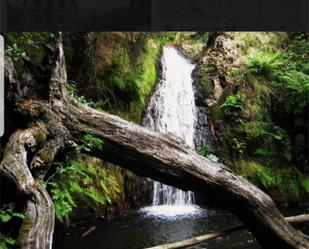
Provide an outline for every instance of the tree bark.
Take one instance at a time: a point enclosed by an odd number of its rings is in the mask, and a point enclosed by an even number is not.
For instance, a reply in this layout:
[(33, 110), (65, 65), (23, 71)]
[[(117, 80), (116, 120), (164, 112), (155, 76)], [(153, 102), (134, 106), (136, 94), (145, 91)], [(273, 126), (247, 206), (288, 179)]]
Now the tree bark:
[(25, 249), (51, 249), (54, 227), (54, 209), (52, 201), (47, 192), (40, 182), (35, 180), (32, 175), (27, 164), (27, 156), (36, 146), (35, 134), (40, 129), (37, 127), (24, 130), (18, 130), (13, 134), (8, 143), (5, 150), (3, 159), (0, 165), (0, 171), (6, 176), (14, 181), (18, 189), (27, 199), (25, 206), (25, 217), (22, 223), (17, 241), (18, 248)]
[[(49, 119), (44, 121), (54, 124), (54, 130), (52, 134), (56, 137), (57, 132), (68, 140), (72, 140), (78, 143), (87, 132), (103, 140), (105, 145), (103, 151), (91, 151), (95, 156), (105, 159), (110, 162), (128, 169), (141, 176), (149, 177), (155, 180), (187, 190), (199, 191), (205, 194), (209, 200), (214, 200), (220, 203), (237, 215), (252, 232), (263, 248), (296, 248), (303, 249), (308, 248), (308, 241), (305, 237), (286, 222), (270, 197), (245, 179), (235, 174), (222, 164), (213, 162), (198, 155), (180, 139), (170, 134), (162, 134), (123, 120), (119, 117), (95, 110), (85, 105), (79, 104), (67, 91), (65, 87), (67, 81), (64, 56), (60, 34), (57, 34), (55, 45), (55, 63), (50, 81)], [(30, 241), (39, 241), (46, 238), (41, 234), (48, 234), (48, 239), (52, 234), (51, 229), (53, 225), (53, 212), (48, 214), (48, 210), (41, 211), (45, 214), (47, 226), (40, 226), (43, 232), (26, 237)], [(19, 176), (15, 174), (16, 185), (25, 186), (34, 185), (34, 181), (28, 171), (27, 178), (21, 177), (29, 183), (20, 184)], [(47, 209), (51, 207), (49, 198), (41, 189), (40, 195), (49, 204), (40, 207)], [(50, 242), (43, 245), (31, 247), (43, 249), (48, 248)], [(22, 169), (27, 172), (25, 162)], [(14, 165), (14, 159), (10, 165)]]
[(305, 214), (301, 215), (288, 217), (285, 217), (285, 220), (290, 223), (300, 223), (309, 222), (309, 214)]

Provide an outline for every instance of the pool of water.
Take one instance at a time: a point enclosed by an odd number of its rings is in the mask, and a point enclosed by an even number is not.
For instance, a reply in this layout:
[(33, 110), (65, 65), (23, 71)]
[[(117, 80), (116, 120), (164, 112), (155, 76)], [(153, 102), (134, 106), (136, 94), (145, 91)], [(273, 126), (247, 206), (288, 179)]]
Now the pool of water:
[[(124, 214), (107, 221), (103, 221), (95, 224), (96, 228), (93, 232), (81, 239), (82, 231), (56, 231), (53, 249), (66, 249), (70, 248), (81, 249), (140, 249), (161, 244), (185, 239), (212, 231), (221, 231), (241, 223), (235, 216), (226, 211), (200, 207), (196, 207), (193, 212), (189, 213), (169, 214), (160, 215), (160, 210), (156, 210), (142, 209), (138, 211)], [(240, 248), (255, 249), (260, 248), (249, 231), (243, 230), (220, 238), (214, 239), (206, 243), (192, 247), (192, 248), (199, 249), (205, 248), (210, 249), (228, 248), (233, 249)], [(92, 226), (92, 225), (84, 226), (84, 232)]]
[[(227, 211), (205, 207), (193, 206), (190, 211), (179, 207), (178, 213), (166, 212), (167, 207), (155, 208), (149, 207), (127, 213), (108, 220), (98, 222), (95, 224), (89, 224), (84, 226), (80, 226), (76, 229), (68, 231), (62, 230), (56, 230), (54, 238), (54, 249), (136, 249), (140, 249), (165, 243), (177, 241), (204, 234), (213, 231), (221, 231), (242, 223), (236, 217)], [(191, 249), (255, 249), (260, 248), (255, 239), (248, 230), (241, 230), (225, 236), (214, 239), (196, 246), (191, 247)], [(304, 206), (284, 206), (280, 208), (286, 216), (300, 214), (308, 211), (308, 205)], [(81, 235), (94, 225), (96, 229), (88, 235), (82, 238)]]

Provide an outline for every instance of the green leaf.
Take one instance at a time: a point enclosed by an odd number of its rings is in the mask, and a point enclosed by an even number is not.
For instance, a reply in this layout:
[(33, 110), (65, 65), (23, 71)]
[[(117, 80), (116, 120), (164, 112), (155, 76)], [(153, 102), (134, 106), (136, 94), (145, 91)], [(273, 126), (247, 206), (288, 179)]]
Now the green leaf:
[(25, 215), (21, 213), (14, 213), (14, 215), (12, 216), (17, 217), (23, 219), (25, 218)]
[(0, 212), (0, 220), (4, 223), (6, 223), (12, 219), (12, 215), (4, 212)]
[(303, 175), (301, 175), (300, 178), (300, 182), (302, 186), (307, 193), (309, 193), (309, 177), (307, 177)]

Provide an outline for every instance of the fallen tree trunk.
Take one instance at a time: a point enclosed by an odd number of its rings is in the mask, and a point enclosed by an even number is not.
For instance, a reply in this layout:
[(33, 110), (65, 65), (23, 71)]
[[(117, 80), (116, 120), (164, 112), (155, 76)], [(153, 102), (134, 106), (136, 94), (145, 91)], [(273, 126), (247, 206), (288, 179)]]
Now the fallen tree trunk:
[[(66, 70), (61, 38), (60, 34), (56, 35), (55, 53), (55, 63), (50, 81), (50, 97), (48, 119), (43, 121), (49, 123), (48, 127), (53, 127), (50, 137), (56, 134), (65, 134), (66, 139), (79, 143), (82, 137), (87, 133), (104, 140), (104, 150), (91, 151), (96, 156), (128, 169), (139, 175), (151, 178), (173, 186), (188, 190), (200, 191), (206, 195), (209, 200), (216, 200), (236, 214), (252, 232), (263, 248), (296, 248), (303, 249), (308, 248), (308, 241), (305, 237), (286, 222), (271, 198), (248, 181), (232, 172), (222, 164), (213, 162), (198, 155), (180, 139), (169, 134), (159, 133), (123, 120), (118, 117), (102, 112), (97, 111), (85, 105), (77, 103), (65, 88), (66, 81)], [(36, 238), (27, 238), (31, 240), (39, 241), (44, 238), (43, 234), (52, 235), (51, 226), (46, 226), (41, 228), (43, 232), (35, 234)], [(47, 249), (49, 244), (45, 244), (39, 247), (35, 246), (31, 248)], [(47, 104), (38, 102), (37, 109)], [(41, 208), (48, 208), (44, 204)], [(54, 224), (50, 220), (48, 224)], [(16, 175), (17, 179), (21, 176)]]
[[(244, 225), (239, 225), (224, 231), (218, 232), (213, 232), (198, 236), (188, 239), (180, 241), (164, 244), (146, 248), (144, 249), (178, 249), (190, 247), (207, 241), (215, 238), (224, 236), (229, 234), (246, 228)], [(289, 222), (290, 223), (300, 223), (309, 222), (309, 215), (298, 215), (300, 216), (285, 217), (285, 221)]]
[(105, 141), (104, 151), (97, 151), (96, 156), (101, 157), (117, 165), (127, 168), (139, 175), (149, 177), (155, 180), (181, 188), (204, 192), (209, 198), (219, 201), (237, 215), (252, 232), (262, 246), (266, 248), (308, 248), (308, 240), (286, 222), (270, 197), (245, 179), (235, 174), (222, 164), (213, 162), (198, 155), (180, 139), (173, 136), (156, 132), (123, 120), (118, 117), (92, 109), (87, 106), (76, 103), (67, 92), (65, 86), (66, 78), (65, 65), (61, 39), (58, 39), (57, 47), (58, 51), (58, 60), (52, 79), (53, 98), (52, 109), (53, 113), (69, 131), (76, 143), (83, 134), (89, 133)]

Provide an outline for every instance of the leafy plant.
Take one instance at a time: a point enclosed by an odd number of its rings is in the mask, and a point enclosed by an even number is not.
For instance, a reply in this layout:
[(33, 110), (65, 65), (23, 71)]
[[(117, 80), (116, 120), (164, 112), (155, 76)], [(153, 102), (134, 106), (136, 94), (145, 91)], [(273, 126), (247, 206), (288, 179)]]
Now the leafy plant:
[(7, 50), (9, 55), (15, 60), (17, 61), (23, 59), (29, 61), (30, 59), (30, 58), (24, 50), (20, 47), (19, 47), (17, 43), (13, 43), (12, 46), (8, 46), (8, 50)]
[(44, 56), (44, 51), (42, 48), (42, 44), (47, 42), (53, 37), (53, 33), (43, 32), (20, 32), (16, 33), (12, 32), (9, 32), (4, 35), (7, 46), (7, 50), (10, 56), (16, 61), (20, 62), (23, 60), (30, 61), (35, 64), (41, 63)]
[[(22, 219), (25, 217), (22, 213), (16, 212), (14, 211), (15, 207), (14, 203), (10, 203), (5, 205), (0, 210), (0, 219), (1, 223), (7, 223), (15, 217)], [(6, 235), (0, 233), (0, 249), (8, 249), (15, 245), (16, 243), (16, 241), (12, 238), (10, 236)]]
[(206, 144), (202, 146), (197, 152), (198, 154), (205, 157), (206, 156), (209, 154), (210, 154), (210, 148), (208, 144)]
[(203, 148), (201, 148), (196, 152), (200, 155), (207, 158), (212, 161), (217, 162), (218, 162), (219, 158), (216, 155), (212, 154), (210, 148), (208, 144), (206, 144), (201, 147)]
[(267, 188), (272, 187), (275, 183), (274, 179), (271, 173), (267, 168), (262, 166), (263, 165), (256, 164), (255, 166), (256, 172), (258, 176), (258, 179), (265, 188)]
[(1, 222), (6, 223), (10, 221), (13, 217), (17, 217), (23, 219), (24, 217), (25, 216), (21, 213), (16, 212), (14, 211), (15, 207), (16, 206), (12, 203), (11, 203), (4, 206), (3, 209), (0, 209), (0, 218)]
[(68, 91), (71, 95), (76, 96), (78, 95), (78, 91), (77, 89), (76, 82), (72, 80), (71, 80), (67, 82), (66, 87)]
[(85, 134), (82, 141), (84, 144), (86, 149), (89, 150), (93, 149), (94, 148), (99, 150), (103, 150), (104, 142), (99, 138), (97, 138), (90, 134), (86, 134), (86, 136)]
[(245, 147), (246, 149), (246, 143), (244, 142), (237, 141), (239, 140), (237, 138), (233, 138), (230, 142), (231, 145), (234, 150), (241, 154), (245, 153), (244, 152)]
[(300, 181), (301, 185), (306, 192), (307, 193), (309, 193), (309, 177), (302, 174), (301, 174), (299, 178), (300, 178)]
[(267, 51), (260, 51), (249, 55), (248, 68), (249, 72), (252, 74), (257, 76), (272, 77), (277, 74), (277, 69), (284, 64), (284, 61), (280, 53), (275, 54), (271, 52)]
[(16, 243), (16, 241), (12, 238), (8, 236), (4, 235), (0, 233), (0, 249), (9, 249), (13, 247)]
[(56, 170), (55, 174), (51, 180), (47, 184), (50, 190), (54, 204), (57, 219), (61, 221), (65, 220), (69, 223), (69, 215), (77, 206), (77, 200), (85, 202), (86, 204), (94, 209), (99, 205), (112, 204), (112, 198), (116, 198), (119, 192), (118, 185), (113, 175), (107, 175), (104, 169), (99, 168), (94, 165), (81, 162), (75, 160), (71, 160), (65, 164), (58, 164)]
[(226, 99), (224, 103), (220, 106), (223, 111), (223, 112), (227, 117), (231, 118), (235, 121), (240, 121), (240, 119), (242, 116), (244, 110), (244, 106), (243, 101), (244, 101), (244, 97), (239, 91), (237, 94), (233, 95), (229, 95)]

